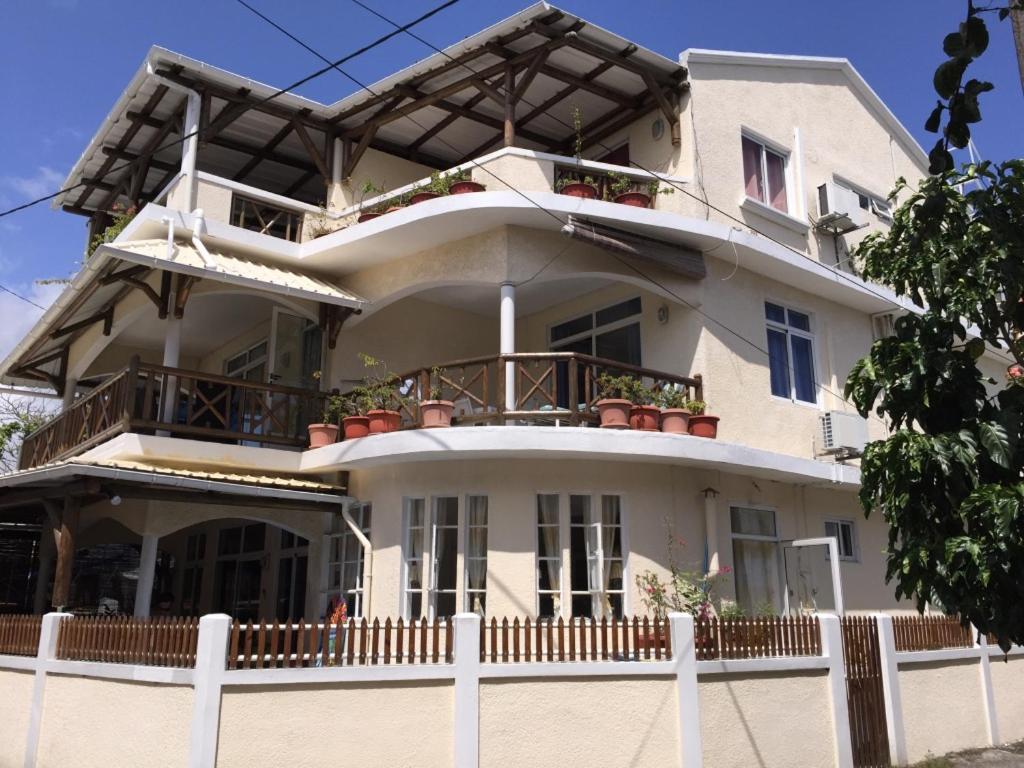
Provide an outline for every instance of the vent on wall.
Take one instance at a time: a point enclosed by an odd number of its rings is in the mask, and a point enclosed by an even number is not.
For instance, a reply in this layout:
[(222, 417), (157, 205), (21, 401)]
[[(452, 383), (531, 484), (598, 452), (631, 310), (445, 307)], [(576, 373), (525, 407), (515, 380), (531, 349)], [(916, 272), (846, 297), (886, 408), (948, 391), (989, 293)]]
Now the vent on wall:
[(847, 457), (858, 456), (862, 454), (867, 442), (867, 421), (858, 414), (839, 411), (828, 411), (821, 416), (821, 424), (824, 453), (841, 454)]

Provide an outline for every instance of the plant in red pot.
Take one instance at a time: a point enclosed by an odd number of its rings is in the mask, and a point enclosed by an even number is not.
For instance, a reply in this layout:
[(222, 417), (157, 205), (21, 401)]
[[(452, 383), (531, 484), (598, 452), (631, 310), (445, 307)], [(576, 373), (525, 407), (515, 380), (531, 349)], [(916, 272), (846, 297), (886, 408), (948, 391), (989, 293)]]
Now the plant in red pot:
[(309, 449), (316, 449), (336, 442), (339, 435), (339, 422), (344, 412), (344, 398), (337, 394), (332, 394), (325, 399), (322, 423), (312, 423), (308, 425), (309, 439)]
[(655, 432), (659, 430), (660, 409), (655, 403), (656, 391), (643, 385), (639, 380), (634, 379), (632, 388), (629, 395), (632, 405), (630, 413), (630, 425), (633, 430)]
[(441, 175), (439, 171), (434, 171), (431, 175), (428, 183), (422, 186), (418, 186), (413, 189), (408, 204), (413, 205), (443, 196), (448, 195), (450, 191), (451, 182), (449, 177)]
[(632, 400), (628, 399), (635, 385), (635, 378), (628, 376), (615, 376), (607, 372), (602, 372), (597, 379), (598, 390), (600, 399), (596, 403), (600, 419), (600, 427), (607, 429), (629, 429), (630, 425), (629, 419), (632, 406)]
[(360, 386), (347, 395), (342, 396), (343, 400), (342, 408), (344, 415), (341, 421), (344, 441), (365, 437), (370, 433), (368, 416), (366, 414), (368, 404)]
[(358, 390), (367, 407), (366, 414), (369, 419), (369, 431), (370, 435), (396, 431), (399, 429), (401, 420), (401, 408), (405, 400), (400, 391), (401, 382), (397, 374), (387, 371), (386, 362), (360, 352), (360, 358), (367, 370), (363, 385)]
[(691, 414), (687, 406), (689, 402), (686, 390), (674, 385), (669, 385), (657, 392), (656, 401), (661, 410), (660, 415), (660, 424), (662, 432), (673, 434), (687, 434)]
[(693, 400), (688, 403), (687, 409), (691, 412), (689, 420), (689, 433), (695, 436), (715, 439), (717, 436), (717, 430), (719, 417), (706, 414), (706, 402), (699, 400)]
[(423, 428), (439, 428), (450, 427), (455, 404), (451, 401), (442, 399), (445, 370), (435, 366), (431, 371), (430, 378), (429, 399), (420, 402), (421, 423)]
[(598, 189), (595, 181), (592, 177), (588, 176), (579, 177), (572, 174), (567, 174), (558, 179), (556, 186), (556, 191), (561, 194), (586, 199), (598, 199)]
[(384, 193), (383, 187), (378, 187), (373, 181), (368, 179), (364, 184), (361, 191), (360, 204), (360, 212), (356, 222), (359, 223), (378, 217), (386, 211), (386, 206), (382, 203), (367, 207), (363, 202), (368, 196), (373, 197), (378, 196)]
[(470, 179), (469, 171), (462, 171), (449, 177), (450, 181), (449, 186), (449, 193), (453, 195), (480, 192), (486, 191), (486, 186)]

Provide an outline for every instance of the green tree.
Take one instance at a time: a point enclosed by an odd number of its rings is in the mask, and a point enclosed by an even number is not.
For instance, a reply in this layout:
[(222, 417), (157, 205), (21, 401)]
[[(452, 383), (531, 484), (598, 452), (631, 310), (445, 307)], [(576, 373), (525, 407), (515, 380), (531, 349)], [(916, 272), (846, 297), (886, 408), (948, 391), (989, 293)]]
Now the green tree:
[[(895, 213), (890, 231), (867, 237), (857, 251), (865, 279), (888, 285), (919, 308), (896, 321), (894, 336), (877, 341), (849, 375), (845, 391), (865, 417), (873, 410), (889, 422), (891, 437), (869, 444), (863, 456), (861, 501), (867, 515), (879, 509), (889, 526), (887, 580), (895, 583), (897, 597), (913, 598), (920, 610), (930, 602), (997, 636), (1002, 647), (1024, 642), (1024, 374), (1024, 244), (1024, 160), (955, 167), (949, 149), (967, 147), (971, 125), (981, 120), (979, 97), (994, 86), (965, 76), (970, 63), (987, 49), (989, 37), (982, 13), (995, 12), (1005, 19), (1006, 8), (978, 8), (969, 2), (966, 21), (942, 43), (948, 59), (937, 68), (933, 84), (940, 100), (924, 127), (941, 135), (930, 154), (931, 174), (914, 191), (901, 179), (896, 192), (909, 195)], [(1005, 381), (986, 377), (977, 365), (988, 344), (1016, 361)]]
[(43, 400), (18, 395), (0, 394), (0, 472), (10, 472), (15, 470), (22, 441), (24, 437), (34, 431), (53, 415), (54, 407)]

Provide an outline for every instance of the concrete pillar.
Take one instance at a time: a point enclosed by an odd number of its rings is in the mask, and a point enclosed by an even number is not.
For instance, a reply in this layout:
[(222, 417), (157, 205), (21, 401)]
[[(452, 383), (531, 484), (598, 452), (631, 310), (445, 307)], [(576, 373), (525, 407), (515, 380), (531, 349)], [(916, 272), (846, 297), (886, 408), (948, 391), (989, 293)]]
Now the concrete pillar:
[(230, 616), (223, 614), (208, 614), (200, 618), (197, 647), (192, 717), (190, 735), (189, 768), (204, 768), (215, 765), (219, 730), (221, 689), (226, 663), (226, 655), (232, 620)]
[(876, 618), (880, 652), (880, 659), (887, 730), (891, 765), (902, 766), (908, 763), (905, 730), (903, 720), (903, 711), (892, 615), (877, 614)]
[[(505, 354), (516, 352), (515, 343), (515, 285), (507, 281), (500, 286), (500, 332), (499, 353)], [(513, 363), (506, 363), (505, 370), (505, 410), (515, 410), (516, 406), (515, 381), (515, 367)]]
[(695, 624), (692, 615), (678, 613), (669, 613), (667, 618), (669, 623), (673, 658), (676, 668), (676, 684), (678, 708), (680, 743), (680, 765), (684, 768), (701, 768), (703, 764), (703, 753), (699, 703), (699, 696), (695, 642)]
[(64, 608), (70, 601), (70, 591), (79, 518), (79, 499), (69, 496), (65, 498), (61, 519), (60, 536), (57, 545), (57, 559), (52, 599), (52, 605), (56, 608)]
[[(174, 317), (173, 311), (165, 320), (165, 334), (162, 366), (176, 368), (180, 366), (180, 356), (182, 325), (182, 320)], [(173, 423), (176, 413), (176, 403), (174, 398), (169, 395), (176, 390), (176, 377), (169, 376), (164, 379), (165, 391), (161, 393), (161, 418), (164, 422)], [(175, 290), (170, 291), (169, 305), (173, 306), (175, 299)], [(156, 433), (162, 436), (166, 436), (170, 433), (161, 430)]]
[(720, 568), (718, 547), (719, 537), (718, 531), (717, 492), (709, 488), (704, 490), (704, 507), (707, 562), (707, 573), (716, 574)]
[(158, 537), (154, 534), (143, 534), (135, 599), (134, 617), (148, 617), (151, 612), (151, 600), (153, 589), (158, 551)]
[(197, 201), (197, 188), (196, 165), (199, 143), (198, 131), (200, 126), (201, 112), (201, 98), (198, 93), (190, 91), (187, 97), (186, 109), (183, 127), (183, 136), (189, 137), (183, 141), (182, 149), (181, 172), (183, 176), (181, 183), (186, 191), (185, 204), (185, 210), (190, 211), (195, 209)]
[(345, 193), (343, 179), (344, 143), (342, 139), (336, 138), (333, 143), (332, 164), (332, 178), (327, 193), (326, 206), (328, 210), (340, 211), (348, 207), (351, 203)]
[(479, 690), (480, 668), (480, 627), (481, 617), (475, 613), (459, 613), (454, 616), (454, 663), (455, 667), (454, 694), (454, 764), (456, 768), (476, 768), (479, 764)]
[(841, 624), (838, 616), (820, 613), (819, 618), (821, 637), (822, 653), (828, 660), (828, 684), (831, 701), (834, 741), (834, 765), (838, 768), (853, 768), (852, 740), (851, 735), (845, 675), (845, 666)]
[(47, 664), (56, 657), (57, 638), (60, 622), (72, 615), (65, 613), (47, 613), (42, 619), (39, 645), (37, 651), (32, 697), (26, 734), (23, 768), (36, 768), (47, 673)]

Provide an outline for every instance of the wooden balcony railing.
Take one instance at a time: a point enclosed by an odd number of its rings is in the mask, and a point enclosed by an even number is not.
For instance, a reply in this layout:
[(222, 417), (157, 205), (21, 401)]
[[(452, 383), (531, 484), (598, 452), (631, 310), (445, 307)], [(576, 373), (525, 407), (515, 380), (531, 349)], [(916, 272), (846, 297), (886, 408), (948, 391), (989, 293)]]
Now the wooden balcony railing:
[(318, 419), (322, 411), (324, 394), (316, 391), (247, 381), (218, 375), (142, 363), (134, 360), (130, 365), (24, 439), (18, 468), (25, 469), (68, 458), (122, 432), (150, 433), (159, 431), (170, 435), (228, 442), (305, 446), (307, 442), (307, 424)]
[[(681, 376), (582, 354), (569, 352), (543, 352), (539, 353), (517, 353), (460, 360), (439, 365), (441, 398), (456, 403), (454, 424), (498, 424), (510, 420), (544, 423), (564, 421), (573, 426), (599, 422), (595, 403), (601, 398), (597, 381), (601, 373), (633, 375), (648, 387), (677, 387), (684, 391), (688, 399), (703, 400), (702, 376)], [(422, 368), (400, 375), (399, 391), (406, 398), (402, 407), (402, 427), (413, 428), (420, 424), (419, 401), (427, 397), (431, 384), (431, 368)], [(513, 366), (514, 378), (513, 409), (506, 408), (504, 366)]]

